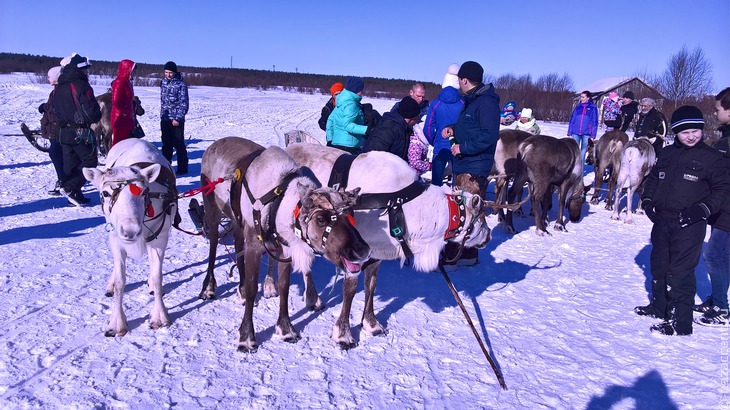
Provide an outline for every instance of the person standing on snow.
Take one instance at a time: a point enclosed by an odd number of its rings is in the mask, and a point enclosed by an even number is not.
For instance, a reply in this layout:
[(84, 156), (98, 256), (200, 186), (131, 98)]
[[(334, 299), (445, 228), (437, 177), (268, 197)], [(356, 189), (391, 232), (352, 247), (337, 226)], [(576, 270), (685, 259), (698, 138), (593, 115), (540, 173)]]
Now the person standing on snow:
[(160, 110), (161, 122), (162, 155), (172, 164), (173, 150), (177, 152), (177, 175), (185, 175), (188, 171), (188, 156), (185, 144), (184, 132), (185, 118), (189, 108), (188, 89), (174, 61), (168, 61), (164, 66), (164, 78), (161, 83), (161, 106)]
[[(442, 138), (455, 138), (455, 142), (451, 147), (453, 161), (454, 187), (460, 187), (466, 191), (484, 198), (499, 136), (500, 120), (499, 98), (492, 84), (485, 85), (483, 81), (484, 71), (481, 65), (473, 61), (468, 61), (461, 65), (457, 75), (464, 102), (464, 108), (460, 113), (455, 124), (445, 127), (442, 132)], [(464, 248), (458, 261), (451, 263), (458, 251), (458, 244), (449, 241), (444, 253), (444, 267), (455, 264), (465, 266), (478, 265), (478, 248)]]
[(349, 77), (346, 81), (344, 90), (337, 96), (335, 109), (332, 112), (327, 121), (326, 130), (326, 135), (327, 143), (334, 147), (345, 151), (355, 155), (359, 154), (361, 145), (364, 138), (369, 135), (373, 128), (364, 125), (365, 118), (360, 104), (364, 87), (364, 81), (358, 77)]
[(112, 104), (110, 117), (110, 121), (112, 129), (112, 139), (110, 148), (120, 141), (129, 138), (132, 134), (135, 128), (135, 109), (133, 101), (134, 93), (131, 79), (135, 64), (132, 60), (124, 59), (119, 64), (117, 77), (111, 84), (111, 98)]
[(86, 70), (91, 65), (88, 58), (75, 54), (61, 61), (67, 63), (61, 72), (53, 97), (53, 111), (57, 117), (58, 139), (62, 147), (64, 170), (64, 179), (59, 190), (61, 194), (67, 198), (70, 203), (76, 206), (83, 206), (91, 201), (82, 195), (81, 189), (86, 182), (81, 169), (87, 167), (96, 167), (98, 163), (96, 145), (96, 137), (90, 126), (100, 120), (102, 116), (100, 108), (89, 82)]
[(693, 333), (692, 324), (693, 309), (696, 286), (695, 269), (701, 256), (708, 218), (724, 208), (730, 196), (730, 175), (721, 153), (702, 142), (703, 116), (699, 108), (692, 106), (683, 106), (674, 111), (671, 118), (671, 127), (676, 136), (674, 143), (662, 149), (658, 154), (656, 163), (646, 180), (641, 203), (647, 217), (654, 223), (651, 233), (652, 249), (650, 259), (652, 282), (652, 300), (647, 306), (637, 306), (634, 310), (638, 315), (654, 317), (664, 321), (650, 327), (650, 331), (665, 335), (689, 335)]
[(579, 102), (574, 109), (570, 118), (567, 135), (572, 137), (578, 144), (581, 150), (581, 163), (584, 163), (588, 145), (589, 139), (593, 139), (596, 137), (598, 125), (598, 110), (592, 100), (592, 96), (591, 92), (586, 90), (580, 94)]

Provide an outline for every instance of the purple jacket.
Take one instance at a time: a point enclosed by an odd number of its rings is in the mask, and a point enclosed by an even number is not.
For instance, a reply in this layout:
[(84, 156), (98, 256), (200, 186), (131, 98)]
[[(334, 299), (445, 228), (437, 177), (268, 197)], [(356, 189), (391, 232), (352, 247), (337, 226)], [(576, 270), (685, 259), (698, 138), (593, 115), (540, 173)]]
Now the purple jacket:
[(589, 135), (595, 138), (597, 133), (598, 125), (598, 110), (592, 100), (590, 100), (584, 104), (578, 104), (573, 111), (570, 119), (568, 131), (568, 136), (577, 135)]

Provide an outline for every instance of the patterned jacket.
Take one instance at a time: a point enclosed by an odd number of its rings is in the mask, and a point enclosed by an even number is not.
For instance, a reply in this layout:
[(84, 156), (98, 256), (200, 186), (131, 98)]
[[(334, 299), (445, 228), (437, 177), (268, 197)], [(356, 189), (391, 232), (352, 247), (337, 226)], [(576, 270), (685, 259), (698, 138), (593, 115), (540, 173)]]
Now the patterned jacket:
[(189, 107), (188, 88), (179, 72), (173, 78), (169, 80), (166, 78), (163, 79), (160, 86), (161, 90), (161, 101), (160, 116), (162, 120), (176, 120), (183, 123)]

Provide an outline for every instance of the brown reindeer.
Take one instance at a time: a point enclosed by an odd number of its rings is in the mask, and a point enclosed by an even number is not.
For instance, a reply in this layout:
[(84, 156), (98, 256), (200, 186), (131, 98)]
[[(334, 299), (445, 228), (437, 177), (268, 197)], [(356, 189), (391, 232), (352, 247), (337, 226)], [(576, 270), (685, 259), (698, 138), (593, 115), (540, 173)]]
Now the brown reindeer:
[[(523, 163), (508, 194), (509, 203), (513, 202), (518, 192), (522, 190), (525, 183), (529, 181), (529, 194), (533, 205), (536, 227), (536, 234), (542, 236), (546, 234), (550, 235), (546, 228), (547, 224), (547, 214), (552, 202), (553, 187), (558, 187), (558, 216), (553, 228), (560, 231), (566, 231), (563, 215), (564, 210), (567, 206), (570, 222), (579, 222), (582, 206), (585, 200), (585, 188), (583, 182), (583, 166), (578, 145), (572, 138), (557, 138), (539, 135), (529, 137), (519, 145), (519, 158)], [(508, 211), (505, 223), (507, 232), (516, 233), (512, 221), (512, 212)]]
[(609, 173), (608, 182), (608, 191), (606, 197), (606, 210), (613, 210), (614, 199), (613, 195), (621, 165), (621, 158), (624, 146), (628, 143), (628, 136), (624, 131), (616, 130), (603, 134), (595, 143), (591, 143), (592, 147), (589, 146), (589, 155), (588, 162), (594, 162), (595, 176), (593, 187), (593, 194), (590, 201), (591, 204), (596, 205), (600, 202), (599, 197), (599, 193), (604, 181), (604, 174)]
[[(522, 161), (518, 160), (519, 148), (520, 144), (532, 135), (528, 132), (517, 130), (501, 130), (499, 133), (499, 139), (495, 150), (494, 163), (491, 174), (496, 176), (495, 187), (495, 202), (499, 204), (506, 203), (508, 184), (519, 171)], [(499, 211), (499, 220), (503, 222), (505, 217), (503, 208), (497, 209), (495, 206), (494, 212)], [(522, 211), (519, 207), (514, 213), (522, 215)], [(517, 194), (521, 198), (521, 189)]]

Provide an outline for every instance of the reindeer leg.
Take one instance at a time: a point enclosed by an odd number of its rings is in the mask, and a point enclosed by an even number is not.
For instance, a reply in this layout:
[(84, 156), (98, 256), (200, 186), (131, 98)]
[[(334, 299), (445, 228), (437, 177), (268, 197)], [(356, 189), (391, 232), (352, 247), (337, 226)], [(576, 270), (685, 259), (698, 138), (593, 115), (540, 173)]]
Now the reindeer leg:
[(605, 208), (607, 210), (613, 210), (614, 204), (614, 200), (613, 195), (616, 184), (616, 180), (613, 175), (609, 178), (607, 196)]
[(634, 192), (634, 188), (633, 184), (630, 183), (628, 188), (627, 189), (627, 214), (624, 220), (625, 225), (626, 224), (634, 224), (632, 209), (632, 205)]
[(351, 332), (349, 319), (351, 310), (352, 301), (356, 292), (358, 280), (358, 275), (349, 274), (348, 272), (344, 272), (343, 287), (343, 300), (342, 309), (333, 329), (332, 336), (333, 339), (342, 349), (347, 350), (356, 346), (357, 344), (354, 339)]
[(317, 292), (313, 279), (312, 272), (310, 271), (303, 274), (304, 278), (304, 282), (305, 288), (304, 294), (305, 306), (309, 309), (313, 311), (319, 311), (324, 308), (324, 304)]
[(288, 300), (290, 287), (291, 263), (278, 263), (278, 286), (280, 306), (279, 307), (279, 314), (276, 326), (276, 334), (280, 336), (283, 340), (290, 343), (294, 343), (300, 340), (300, 336), (295, 329), (291, 322), (289, 314), (289, 309)]
[[(198, 297), (204, 300), (215, 299), (217, 285), (214, 271), (217, 248), (219, 237), (218, 227), (221, 220), (221, 212), (216, 203), (214, 198), (208, 196), (204, 196), (204, 223), (205, 227), (204, 231), (208, 233), (209, 249), (208, 264), (206, 274), (201, 292)], [(202, 174), (201, 179), (206, 178)]]
[(603, 175), (605, 171), (605, 166), (597, 161), (596, 162), (594, 170), (595, 170), (594, 174), (595, 176), (593, 186), (593, 193), (590, 202), (593, 206), (599, 204), (600, 200), (599, 195), (600, 189), (603, 183)]
[(385, 333), (385, 329), (379, 322), (375, 316), (374, 311), (374, 292), (377, 280), (377, 276), (380, 264), (379, 260), (365, 267), (365, 278), (364, 282), (365, 294), (365, 303), (362, 320), (361, 322), (363, 329), (373, 335), (379, 335)]
[(249, 245), (245, 250), (245, 257), (240, 253), (241, 256), (237, 258), (239, 269), (244, 268), (245, 272), (244, 276), (245, 306), (244, 316), (239, 327), (238, 351), (253, 352), (257, 350), (257, 345), (255, 337), (255, 332), (253, 324), (253, 311), (254, 303), (257, 291), (258, 273), (261, 256), (261, 250), (259, 246), (253, 246), (256, 242), (255, 234), (251, 228), (245, 227), (245, 236)]
[[(270, 298), (278, 296), (277, 289), (275, 283), (274, 276), (275, 264), (277, 263), (270, 257), (268, 257), (268, 262), (267, 273), (264, 279), (262, 289), (264, 298)], [(281, 263), (279, 263), (279, 271), (281, 271)]]
[(168, 312), (163, 302), (162, 269), (162, 264), (164, 259), (165, 247), (160, 248), (149, 246), (147, 248), (150, 267), (150, 273), (149, 280), (154, 297), (153, 307), (150, 316), (150, 328), (155, 329), (162, 327), (169, 326), (170, 322)]
[(564, 182), (560, 186), (558, 190), (558, 199), (559, 205), (557, 219), (553, 227), (556, 231), (567, 232), (565, 225), (564, 212), (567, 206), (568, 193), (570, 189), (570, 178)]
[(127, 335), (128, 327), (127, 320), (123, 310), (122, 300), (124, 289), (126, 282), (126, 253), (119, 243), (111, 246), (114, 259), (114, 267), (112, 275), (113, 281), (113, 299), (111, 316), (105, 332), (105, 336), (110, 337)]

